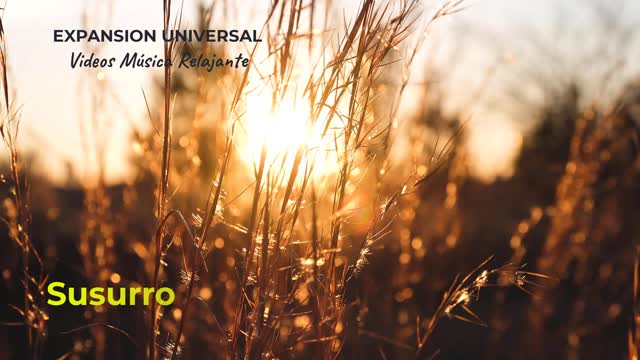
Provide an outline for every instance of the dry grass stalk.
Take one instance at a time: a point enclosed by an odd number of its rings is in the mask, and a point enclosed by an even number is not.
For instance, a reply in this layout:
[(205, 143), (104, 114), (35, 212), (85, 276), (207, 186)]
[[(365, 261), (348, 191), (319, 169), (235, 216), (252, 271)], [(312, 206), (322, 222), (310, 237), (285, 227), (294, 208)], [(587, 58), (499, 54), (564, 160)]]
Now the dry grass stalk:
[(8, 80), (7, 58), (4, 26), (0, 18), (0, 76), (2, 80), (3, 101), (4, 109), (0, 123), (0, 134), (9, 152), (9, 160), (12, 184), (11, 210), (4, 220), (9, 229), (9, 236), (18, 247), (21, 254), (20, 264), (21, 282), (24, 291), (22, 307), (9, 305), (23, 317), (23, 323), (14, 325), (25, 326), (28, 342), (28, 355), (33, 358), (42, 358), (43, 345), (47, 335), (47, 322), (49, 317), (44, 306), (44, 289), (47, 279), (42, 259), (30, 236), (31, 215), (30, 210), (28, 182), (21, 168), (22, 164), (18, 144), (18, 138), (20, 127), (20, 110), (15, 110), (10, 99), (10, 88)]

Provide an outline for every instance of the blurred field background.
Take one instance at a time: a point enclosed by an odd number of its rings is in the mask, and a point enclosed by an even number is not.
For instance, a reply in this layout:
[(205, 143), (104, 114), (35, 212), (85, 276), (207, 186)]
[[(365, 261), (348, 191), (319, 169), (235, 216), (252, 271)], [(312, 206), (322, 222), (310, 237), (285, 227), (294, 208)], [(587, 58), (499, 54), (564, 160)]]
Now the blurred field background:
[[(640, 189), (640, 48), (640, 5), (633, 1), (352, 1), (284, 0), (247, 5), (231, 1), (187, 1), (180, 3), (106, 1), (7, 2), (2, 17), (3, 112), (2, 217), (0, 251), (0, 358), (168, 358), (338, 358), (637, 359), (639, 315), (637, 298)], [(53, 28), (175, 28), (262, 28), (264, 44), (216, 44), (53, 44)], [(182, 52), (252, 56), (251, 68), (213, 70), (69, 69), (70, 52), (80, 50), (118, 57), (130, 50), (173, 57)], [(168, 286), (176, 290), (176, 302), (171, 307), (48, 307), (43, 289), (50, 281), (63, 281), (69, 286)]]

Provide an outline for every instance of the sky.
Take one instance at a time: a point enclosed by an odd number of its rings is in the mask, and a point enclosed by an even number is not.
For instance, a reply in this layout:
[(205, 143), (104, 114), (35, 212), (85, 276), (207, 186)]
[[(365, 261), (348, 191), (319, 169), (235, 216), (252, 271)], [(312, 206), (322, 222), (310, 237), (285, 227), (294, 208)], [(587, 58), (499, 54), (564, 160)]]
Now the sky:
[[(39, 163), (53, 179), (60, 182), (65, 179), (66, 163), (76, 164), (73, 171), (79, 176), (92, 172), (95, 167), (94, 161), (85, 157), (82, 144), (83, 127), (89, 127), (89, 114), (80, 110), (78, 104), (87, 106), (86, 92), (81, 84), (88, 74), (69, 67), (70, 52), (80, 50), (80, 45), (53, 43), (53, 29), (82, 28), (83, 8), (90, 7), (92, 16), (90, 23), (101, 23), (109, 10), (102, 1), (56, 0), (7, 0), (3, 16), (12, 84), (18, 84), (16, 102), (22, 109), (21, 142), (24, 147), (37, 150)], [(533, 29), (542, 33), (555, 26), (560, 2), (552, 0), (477, 0), (469, 2), (466, 10), (438, 26), (437, 32), (440, 36), (462, 42), (469, 48), (465, 55), (469, 70), (462, 71), (463, 83), (480, 81), (473, 69), (481, 69), (495, 60), (496, 52), (482, 50), (486, 38), (505, 38), (498, 52), (508, 51), (511, 41), (516, 48), (514, 33), (523, 29)], [(115, 69), (104, 71), (104, 78), (116, 95), (117, 103), (110, 102), (104, 106), (126, 110), (108, 111), (110, 118), (101, 120), (111, 125), (98, 130), (98, 137), (109, 145), (106, 160), (109, 171), (106, 178), (111, 182), (117, 182), (127, 178), (129, 168), (127, 162), (129, 135), (133, 127), (141, 128), (148, 126), (142, 88), (150, 89), (150, 71), (138, 69)], [(507, 114), (485, 109), (478, 111), (470, 127), (472, 131), (470, 142), (476, 169), (480, 175), (489, 178), (499, 175), (507, 175), (523, 130), (518, 121)], [(158, 0), (114, 0), (111, 28), (129, 28), (158, 29), (163, 17)], [(143, 51), (150, 54), (161, 54), (161, 43), (139, 45), (129, 44), (110, 44), (105, 50), (107, 54), (122, 54), (128, 51)], [(185, 0), (185, 20), (194, 19), (193, 1)], [(631, 1), (626, 12), (640, 14), (640, 3)], [(562, 2), (564, 7), (573, 10), (580, 0)], [(261, 6), (241, 6), (251, 12), (258, 12)], [(469, 32), (480, 35), (477, 40), (470, 36)], [(244, 22), (234, 27), (248, 28)]]

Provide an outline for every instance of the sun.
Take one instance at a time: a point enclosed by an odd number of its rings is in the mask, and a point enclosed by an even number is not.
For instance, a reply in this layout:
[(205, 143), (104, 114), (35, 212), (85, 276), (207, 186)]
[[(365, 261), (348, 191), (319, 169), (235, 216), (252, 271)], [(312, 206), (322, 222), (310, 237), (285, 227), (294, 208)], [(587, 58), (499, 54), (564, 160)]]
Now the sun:
[(310, 118), (311, 111), (309, 102), (302, 99), (297, 101), (292, 97), (285, 97), (282, 101), (278, 101), (274, 104), (270, 94), (250, 93), (247, 97), (247, 109), (242, 123), (243, 135), (241, 141), (241, 152), (243, 160), (252, 170), (260, 163), (263, 147), (266, 149), (266, 167), (275, 167), (286, 172), (292, 169), (296, 153), (301, 150), (303, 157), (302, 161), (306, 165), (313, 164), (313, 176), (325, 176), (334, 172), (335, 156), (330, 139), (331, 133), (323, 134), (323, 126), (317, 122), (313, 122)]
[(267, 164), (271, 163), (277, 159), (295, 152), (300, 147), (305, 145), (309, 140), (311, 133), (309, 122), (308, 107), (288, 99), (278, 104), (272, 105), (270, 97), (252, 93), (247, 96), (247, 106), (246, 119), (243, 124), (246, 134), (245, 154), (249, 163), (254, 164), (259, 163), (264, 143), (267, 149)]

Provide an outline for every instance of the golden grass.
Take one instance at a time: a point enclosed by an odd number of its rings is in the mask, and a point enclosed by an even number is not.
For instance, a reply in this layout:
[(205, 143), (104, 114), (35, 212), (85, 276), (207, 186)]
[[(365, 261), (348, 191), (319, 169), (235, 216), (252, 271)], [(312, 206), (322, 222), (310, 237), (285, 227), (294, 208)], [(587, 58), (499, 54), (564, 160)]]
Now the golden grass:
[[(435, 22), (465, 9), (463, 0), (446, 1), (428, 17), (418, 0), (383, 1), (361, 0), (354, 15), (330, 26), (331, 0), (323, 11), (317, 1), (281, 0), (271, 2), (259, 33), (266, 41), (248, 50), (251, 65), (240, 72), (186, 74), (165, 66), (157, 100), (143, 95), (154, 131), (149, 136), (135, 134), (141, 172), (153, 179), (153, 210), (125, 203), (128, 213), (153, 218), (152, 224), (138, 233), (122, 231), (125, 215), (113, 213), (103, 171), (97, 184), (83, 184), (85, 206), (79, 238), (82, 269), (88, 281), (102, 287), (110, 282), (120, 286), (172, 286), (178, 296), (172, 307), (162, 307), (152, 298), (149, 307), (136, 309), (144, 320), (135, 334), (108, 323), (114, 318), (112, 309), (87, 311), (87, 324), (64, 333), (69, 335), (89, 329), (97, 358), (109, 358), (110, 331), (123, 335), (137, 348), (139, 358), (174, 360), (184, 355), (199, 358), (188, 346), (203, 339), (222, 358), (268, 359), (307, 356), (324, 359), (339, 359), (349, 336), (365, 335), (421, 358), (437, 356), (430, 347), (436, 327), (446, 317), (486, 326), (471, 308), (483, 288), (512, 285), (528, 293), (545, 294), (546, 275), (524, 270), (525, 237), (545, 216), (552, 220), (538, 268), (545, 273), (562, 274), (574, 254), (557, 249), (581, 250), (568, 240), (579, 224), (584, 234), (593, 219), (581, 209), (593, 200), (594, 176), (606, 162), (600, 155), (618, 150), (607, 142), (606, 125), (625, 132), (615, 115), (603, 114), (598, 126), (587, 126), (594, 113), (585, 114), (573, 136), (569, 164), (558, 185), (555, 210), (534, 206), (529, 216), (518, 224), (510, 241), (512, 256), (506, 265), (493, 267), (488, 259), (464, 277), (455, 276), (430, 318), (417, 316), (413, 342), (405, 343), (408, 337), (389, 338), (360, 327), (359, 316), (368, 310), (354, 294), (370, 260), (389, 233), (400, 232), (402, 252), (398, 262), (407, 267), (414, 265), (408, 251), (425, 252), (424, 240), (396, 228), (398, 217), (402, 226), (416, 222), (417, 196), (440, 169), (447, 169), (443, 210), (451, 220), (442, 232), (446, 234), (443, 246), (455, 249), (462, 226), (456, 212), (464, 158), (457, 150), (465, 131), (464, 123), (456, 125), (412, 166), (397, 167), (390, 155), (400, 112), (400, 101), (409, 85), (409, 70)], [(10, 155), (13, 215), (7, 218), (10, 236), (19, 249), (24, 304), (16, 309), (25, 321), (30, 358), (42, 358), (48, 319), (43, 290), (48, 280), (41, 257), (31, 241), (29, 197), (17, 145), (20, 113), (10, 101), (3, 28), (0, 20), (0, 64), (4, 96), (1, 132)], [(141, 260), (133, 278), (126, 278), (117, 271), (117, 245)], [(171, 0), (163, 0), (163, 30), (168, 31), (182, 28), (182, 7), (176, 9)], [(186, 110), (176, 107), (189, 80), (198, 84)], [(207, 167), (200, 152), (206, 132), (216, 145)], [(163, 43), (163, 59), (175, 59), (184, 50), (175, 42)], [(630, 358), (636, 358), (637, 322), (628, 334)], [(392, 98), (385, 97), (383, 79), (389, 75), (397, 79)], [(200, 8), (203, 27), (211, 25), (214, 5)], [(634, 286), (634, 314), (637, 319), (637, 259)], [(201, 44), (203, 53), (228, 50)], [(96, 153), (107, 151), (98, 143)], [(131, 190), (136, 197), (144, 191)]]

